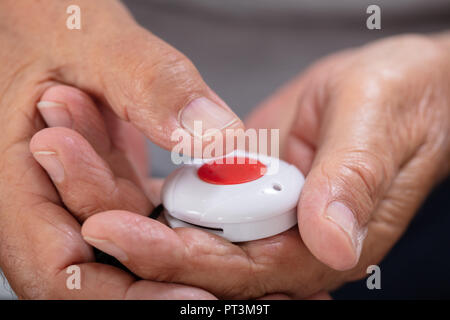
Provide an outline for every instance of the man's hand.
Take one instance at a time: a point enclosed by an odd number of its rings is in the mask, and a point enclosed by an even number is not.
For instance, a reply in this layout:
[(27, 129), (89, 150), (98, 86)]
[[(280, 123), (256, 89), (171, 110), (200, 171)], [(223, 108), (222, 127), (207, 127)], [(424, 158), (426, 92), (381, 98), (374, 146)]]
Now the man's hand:
[[(324, 289), (330, 290), (346, 281), (354, 280), (366, 275), (366, 266), (378, 263), (403, 233), (418, 207), (434, 185), (449, 173), (449, 130), (450, 126), (449, 95), (449, 51), (436, 40), (415, 36), (404, 36), (384, 40), (359, 49), (346, 52), (328, 58), (314, 66), (301, 77), (283, 89), (254, 114), (249, 123), (256, 127), (281, 128), (284, 158), (300, 167), (307, 177), (298, 208), (299, 230), (293, 229), (274, 237), (236, 245), (208, 233), (188, 228), (171, 229), (158, 222), (126, 210), (113, 210), (90, 216), (83, 225), (82, 234), (89, 243), (117, 258), (141, 278), (194, 285), (209, 291), (220, 297), (235, 298), (252, 298), (271, 293), (283, 293), (295, 298), (305, 297)], [(54, 142), (54, 146), (64, 160), (64, 143)], [(67, 165), (65, 169), (80, 172), (79, 168)], [(65, 190), (59, 189), (63, 199)]]
[[(129, 143), (121, 132), (123, 120), (127, 121), (160, 146), (169, 149), (176, 143), (169, 138), (175, 128), (192, 133), (193, 120), (202, 120), (204, 129), (241, 127), (242, 123), (217, 95), (206, 85), (193, 65), (184, 55), (137, 25), (120, 3), (113, 0), (78, 0), (82, 15), (82, 30), (70, 30), (66, 29), (66, 3), (62, 1), (47, 2), (3, 0), (0, 4), (0, 126), (2, 133), (0, 140), (0, 265), (16, 293), (22, 298), (66, 298), (78, 296), (84, 298), (158, 297), (152, 288), (161, 288), (162, 284), (145, 282), (134, 285), (134, 278), (118, 270), (93, 263), (92, 249), (85, 243), (80, 234), (80, 225), (67, 211), (52, 184), (29, 152), (29, 144), (32, 136), (46, 125), (37, 111), (36, 104), (46, 89), (58, 83), (65, 83), (83, 89), (97, 100), (102, 113), (90, 115), (105, 119), (103, 127), (96, 128), (97, 132), (115, 132), (107, 144), (95, 136), (87, 136), (100, 154), (115, 157), (116, 167), (111, 171), (138, 184), (143, 170), (142, 144), (132, 145), (142, 149), (138, 151), (126, 147)], [(57, 100), (41, 101), (40, 109), (48, 125), (53, 126), (63, 119), (62, 125), (77, 129), (76, 113), (71, 115)], [(70, 264), (83, 264), (82, 272), (88, 277), (83, 279), (84, 292), (65, 288), (66, 268)], [(129, 210), (139, 206), (139, 213), (148, 213), (153, 205), (143, 196), (131, 199), (116, 199)], [(94, 208), (86, 206), (80, 209), (87, 218)], [(120, 179), (117, 188), (135, 188)], [(201, 290), (195, 289), (192, 298), (196, 295), (212, 297)], [(47, 166), (58, 167), (56, 162), (47, 159)], [(55, 171), (54, 180), (61, 179), (61, 171)], [(176, 297), (179, 288), (175, 286), (172, 297)], [(91, 124), (89, 117), (83, 125)]]
[[(369, 45), (332, 56), (317, 64), (282, 90), (251, 117), (250, 124), (265, 127), (285, 127), (282, 152), (286, 160), (297, 165), (302, 171), (308, 174), (298, 207), (299, 228), (303, 242), (319, 260), (337, 270), (347, 270), (356, 267), (362, 252), (362, 267), (380, 261), (405, 230), (419, 206), (435, 184), (448, 175), (450, 155), (450, 48), (445, 46), (444, 39), (410, 35), (387, 38)], [(285, 106), (286, 112), (279, 112), (280, 106)]]

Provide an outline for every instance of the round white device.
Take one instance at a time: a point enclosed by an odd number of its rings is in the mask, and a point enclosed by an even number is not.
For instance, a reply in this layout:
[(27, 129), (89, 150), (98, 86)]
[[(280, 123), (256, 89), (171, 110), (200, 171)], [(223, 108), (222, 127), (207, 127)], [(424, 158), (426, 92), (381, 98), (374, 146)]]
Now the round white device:
[(193, 162), (177, 169), (166, 179), (162, 191), (162, 201), (165, 209), (164, 214), (171, 228), (184, 227), (197, 228), (223, 237), (233, 242), (251, 241), (275, 235), (289, 229), (297, 223), (297, 215), (296, 208), (300, 193), (304, 183), (304, 176), (296, 167), (276, 158), (245, 153), (237, 151), (220, 159)]

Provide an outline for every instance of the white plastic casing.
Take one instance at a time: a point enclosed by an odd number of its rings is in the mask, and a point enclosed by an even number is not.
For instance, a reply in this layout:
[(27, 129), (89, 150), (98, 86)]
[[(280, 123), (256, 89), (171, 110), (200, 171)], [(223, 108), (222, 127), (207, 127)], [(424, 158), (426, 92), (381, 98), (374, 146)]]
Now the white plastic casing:
[[(256, 180), (240, 184), (222, 185), (207, 183), (198, 177), (197, 171), (205, 161), (184, 165), (170, 174), (164, 184), (162, 191), (162, 201), (165, 208), (165, 216), (171, 228), (184, 227), (197, 228), (223, 237), (233, 242), (251, 241), (275, 235), (293, 227), (297, 222), (296, 206), (304, 183), (304, 176), (296, 167), (276, 158), (246, 154), (247, 157), (256, 158), (268, 168), (267, 173)], [(204, 229), (211, 228), (220, 230)]]

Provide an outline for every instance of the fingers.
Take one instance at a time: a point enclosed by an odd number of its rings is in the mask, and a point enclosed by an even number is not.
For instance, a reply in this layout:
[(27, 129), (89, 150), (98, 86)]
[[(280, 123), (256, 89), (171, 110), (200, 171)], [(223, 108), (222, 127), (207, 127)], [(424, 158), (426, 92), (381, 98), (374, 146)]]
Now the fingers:
[[(2, 238), (0, 254), (1, 266), (14, 291), (23, 299), (184, 299), (215, 299), (215, 297), (203, 290), (182, 285), (161, 283), (148, 281), (136, 281), (134, 276), (117, 268), (93, 262), (94, 258), (91, 249), (81, 237), (79, 225), (67, 211), (52, 203), (46, 203), (35, 194), (26, 194), (29, 203), (22, 202), (15, 207), (11, 206), (9, 210), (2, 212)], [(76, 283), (75, 272), (79, 275), (79, 286), (76, 290), (72, 285)], [(16, 214), (15, 219), (6, 219), (10, 213)], [(78, 267), (76, 271), (72, 268), (68, 268), (74, 265)], [(40, 232), (32, 232), (38, 229)]]
[[(43, 123), (36, 116), (34, 105), (38, 97), (33, 95), (40, 90), (32, 86), (23, 86), (19, 84), (15, 91), (30, 93), (21, 95), (14, 91), (5, 93), (4, 98), (15, 96), (10, 102), (18, 108), (3, 108), (7, 116), (1, 117), (2, 125), (6, 133), (0, 143), (0, 255), (0, 266), (14, 291), (20, 298), (35, 299), (74, 297), (79, 291), (70, 289), (66, 286), (68, 274), (63, 271), (68, 265), (88, 263), (94, 260), (92, 249), (81, 237), (79, 223), (64, 209), (58, 195), (48, 177), (31, 155), (28, 147), (32, 135), (43, 127)], [(102, 289), (107, 279), (93, 273), (91, 278), (84, 283), (85, 287), (97, 288), (97, 295), (108, 295)], [(121, 283), (121, 279), (114, 279), (113, 283)], [(83, 298), (88, 299), (93, 295), (86, 294)], [(20, 112), (20, 110), (34, 110), (29, 112)]]
[[(140, 281), (136, 282), (134, 277), (128, 273), (110, 266), (95, 263), (92, 249), (81, 236), (79, 224), (67, 211), (63, 209), (53, 186), (30, 154), (27, 142), (14, 144), (2, 153), (2, 163), (8, 164), (0, 173), (0, 216), (1, 220), (0, 239), (0, 265), (13, 289), (20, 298), (33, 299), (176, 299), (215, 299), (212, 295), (200, 289), (179, 285)], [(80, 289), (73, 289), (70, 285), (73, 272), (67, 268), (74, 265), (79, 266)], [(62, 128), (54, 128), (49, 130), (70, 130)]]
[[(175, 282), (188, 284), (203, 288), (208, 291), (209, 287), (222, 296), (236, 294), (235, 281), (243, 283), (248, 275), (248, 261), (238, 247), (234, 246), (222, 239), (200, 231), (191, 229), (179, 229), (173, 230), (157, 221), (124, 211), (111, 211), (93, 215), (83, 224), (82, 233), (85, 240), (90, 244), (115, 257), (125, 265), (134, 273), (145, 279), (169, 282)], [(236, 273), (234, 279), (223, 280), (224, 273), (221, 271), (240, 267), (241, 273)], [(230, 260), (226, 264), (227, 256)], [(229, 291), (233, 287), (233, 294)], [(213, 273), (211, 268), (216, 268)]]
[(316, 133), (310, 129), (315, 128), (311, 123), (311, 118), (314, 118), (314, 113), (310, 113), (310, 106), (298, 110), (298, 102), (304, 91), (309, 89), (306, 82), (303, 78), (296, 78), (280, 89), (276, 93), (255, 109), (246, 121), (246, 126), (256, 128), (271, 128), (280, 130), (279, 148), (280, 152), (280, 157), (294, 164), (306, 175), (310, 168), (315, 151), (307, 140), (292, 134), (291, 128), (296, 117), (301, 117), (302, 121), (302, 132), (310, 132), (311, 136)]
[[(85, 156), (81, 153), (65, 163), (66, 167), (59, 172), (65, 171), (82, 183), (82, 188), (78, 189), (79, 185), (70, 185), (70, 180), (63, 184), (55, 180), (59, 192), (67, 202), (68, 207), (75, 215), (84, 219), (94, 212), (112, 208), (115, 204), (103, 196), (95, 198), (95, 193), (90, 193), (94, 186), (99, 186), (103, 191), (112, 189), (115, 183), (108, 179), (100, 182), (98, 175), (83, 174), (99, 168), (109, 176), (114, 176), (115, 181), (119, 181), (119, 189), (126, 194), (134, 189), (131, 184), (120, 178), (125, 178), (140, 186), (146, 172), (147, 161), (145, 141), (130, 124), (120, 120), (109, 112), (101, 114), (98, 108), (89, 96), (77, 88), (63, 85), (56, 85), (46, 90), (37, 105), (43, 118), (49, 127), (64, 127), (71, 128), (81, 134), (92, 147), (86, 146), (88, 153), (94, 155), (88, 162), (79, 161), (74, 158)], [(36, 138), (37, 143), (52, 147), (52, 142), (58, 140), (63, 146), (61, 152), (67, 154), (73, 153), (73, 147), (68, 145), (71, 136), (67, 136), (63, 139), (52, 139), (69, 131), (56, 129)], [(41, 162), (53, 158), (46, 150), (37, 150)], [(81, 151), (86, 144), (82, 138), (80, 144), (74, 147)], [(148, 206), (144, 206), (138, 212), (148, 214)], [(58, 167), (47, 168), (54, 174), (58, 174)], [(128, 206), (129, 201), (123, 201), (116, 199), (131, 210), (132, 206)], [(138, 201), (136, 206), (140, 207), (143, 201)], [(82, 165), (92, 166), (86, 170)], [(129, 199), (134, 200), (135, 196), (131, 195)], [(83, 204), (85, 194), (87, 203)], [(106, 160), (107, 164), (99, 158), (101, 157)], [(131, 186), (124, 189), (125, 184)], [(138, 197), (143, 193), (137, 192)], [(50, 137), (52, 133), (56, 137)], [(76, 140), (81, 138), (76, 136)]]
[(146, 215), (150, 212), (152, 206), (143, 192), (134, 184), (128, 180), (115, 176), (108, 165), (81, 135), (72, 130), (64, 128), (50, 128), (39, 131), (30, 141), (30, 149), (34, 157), (48, 173), (56, 187), (64, 203), (81, 222), (94, 213), (111, 209), (123, 209)]
[(134, 171), (138, 174), (142, 181), (141, 180), (142, 185), (150, 174), (150, 160), (146, 137), (130, 123), (120, 119), (110, 110), (107, 108), (103, 108), (103, 113), (110, 138), (115, 149), (124, 154), (133, 167)]
[[(382, 97), (367, 90), (375, 83), (366, 83), (361, 79), (354, 79), (353, 82), (346, 83), (332, 96), (327, 98), (327, 103), (316, 108), (322, 108), (320, 130), (315, 158), (303, 188), (298, 208), (299, 227), (302, 238), (306, 245), (319, 260), (338, 270), (347, 270), (355, 266), (358, 262), (367, 230), (367, 224), (381, 200), (389, 189), (400, 168), (420, 141), (416, 139), (402, 144), (400, 137), (401, 121), (397, 128), (392, 128), (390, 115), (385, 111), (379, 111), (384, 102)], [(301, 130), (297, 123), (295, 131)]]
[(39, 110), (48, 127), (63, 127), (75, 130), (81, 134), (100, 154), (104, 154), (108, 153), (111, 147), (111, 142), (109, 138), (106, 126), (102, 116), (99, 110), (90, 97), (80, 90), (73, 87), (62, 85), (56, 85), (46, 90), (37, 104)]
[[(145, 279), (181, 283), (202, 288), (221, 298), (256, 298), (271, 293), (284, 293), (295, 298), (300, 298), (318, 291), (327, 277), (325, 277), (329, 269), (315, 259), (302, 244), (295, 229), (275, 237), (247, 243), (239, 247), (221, 238), (199, 230), (188, 228), (171, 229), (157, 221), (125, 211), (108, 211), (91, 216), (83, 225), (82, 234), (86, 242), (115, 257), (134, 273)], [(334, 277), (334, 282), (339, 277)]]
[[(111, 266), (97, 263), (90, 262), (88, 263), (74, 264), (58, 272), (56, 276), (57, 281), (60, 285), (57, 296), (50, 296), (47, 298), (70, 299), (97, 299), (106, 300), (108, 299), (119, 300), (207, 300), (215, 299), (214, 296), (203, 290), (196, 288), (178, 284), (164, 283), (141, 280), (136, 281), (134, 276), (126, 272)], [(75, 267), (80, 277), (77, 289), (70, 289), (67, 284), (75, 285), (75, 281), (73, 278)]]
[(156, 205), (161, 203), (161, 192), (164, 181), (164, 179), (160, 178), (152, 178), (147, 180), (145, 183), (146, 188), (146, 192), (152, 203), (156, 206)]
[(55, 85), (44, 92), (37, 106), (48, 127), (63, 127), (73, 129), (82, 135), (102, 158), (106, 160), (115, 174), (121, 177), (125, 177), (140, 185), (142, 179), (147, 176), (148, 161), (146, 151), (147, 150), (144, 138), (136, 129), (119, 119), (110, 112), (100, 112), (99, 108), (89, 96), (79, 89), (70, 86), (62, 85)]
[(125, 299), (130, 300), (216, 300), (216, 297), (204, 290), (198, 288), (172, 283), (165, 283), (141, 280), (134, 283), (127, 291)]
[(83, 225), (83, 237), (87, 242), (101, 250), (115, 257), (130, 268), (133, 272), (146, 278), (150, 277), (158, 280), (162, 280), (170, 273), (173, 266), (181, 265), (181, 261), (186, 257), (186, 248), (185, 244), (175, 232), (175, 231), (157, 221), (128, 212), (114, 210), (116, 211), (103, 212), (91, 217)]
[[(181, 128), (193, 136), (202, 136), (207, 129), (212, 128), (222, 130), (229, 128), (243, 128), (242, 122), (220, 98), (207, 86), (196, 68), (188, 58), (171, 46), (142, 28), (136, 26), (126, 31), (110, 29), (115, 33), (108, 38), (108, 43), (104, 43), (102, 38), (97, 42), (93, 43), (94, 48), (88, 52), (92, 55), (85, 57), (79, 62), (89, 66), (83, 69), (75, 80), (75, 85), (80, 88), (88, 88), (109, 105), (120, 118), (130, 122), (154, 142), (163, 147), (170, 150), (178, 141), (171, 141), (171, 133)], [(202, 121), (202, 130), (195, 133), (194, 121)]]
[(310, 171), (315, 154), (318, 141), (320, 126), (320, 117), (322, 107), (327, 98), (326, 81), (327, 76), (331, 69), (336, 68), (335, 58), (343, 58), (343, 54), (336, 54), (319, 64), (314, 65), (302, 74), (292, 80), (277, 91), (277, 92), (255, 109), (246, 121), (246, 125), (250, 127), (261, 128), (274, 128), (280, 130), (280, 141), (279, 145), (281, 158), (295, 165), (306, 175)]
[[(59, 285), (54, 277), (56, 273), (72, 263), (80, 263), (94, 260), (92, 249), (85, 243), (80, 234), (80, 226), (72, 216), (63, 208), (53, 187), (45, 174), (31, 156), (27, 141), (13, 144), (7, 149), (2, 149), (1, 163), (5, 164), (0, 171), (0, 218), (1, 222), (0, 235), (0, 266), (3, 270), (14, 291), (22, 298), (43, 298), (55, 292), (55, 287)], [(27, 122), (23, 121), (23, 127), (27, 127)]]

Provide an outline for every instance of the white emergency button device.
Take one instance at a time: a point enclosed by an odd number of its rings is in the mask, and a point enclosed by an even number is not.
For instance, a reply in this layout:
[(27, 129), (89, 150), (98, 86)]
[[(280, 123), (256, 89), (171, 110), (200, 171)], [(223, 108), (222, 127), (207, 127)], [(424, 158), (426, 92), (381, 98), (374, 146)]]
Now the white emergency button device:
[(164, 184), (162, 191), (162, 201), (165, 209), (164, 213), (167, 221), (172, 228), (183, 227), (197, 228), (223, 237), (233, 242), (239, 242), (255, 240), (272, 236), (289, 229), (297, 224), (297, 216), (296, 207), (304, 181), (304, 176), (296, 167), (276, 158), (252, 154), (237, 151), (222, 158), (205, 161), (200, 161), (182, 166), (169, 175)]

